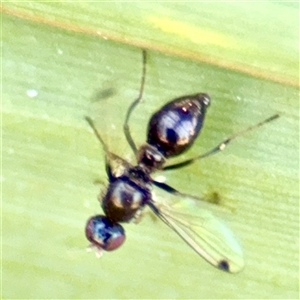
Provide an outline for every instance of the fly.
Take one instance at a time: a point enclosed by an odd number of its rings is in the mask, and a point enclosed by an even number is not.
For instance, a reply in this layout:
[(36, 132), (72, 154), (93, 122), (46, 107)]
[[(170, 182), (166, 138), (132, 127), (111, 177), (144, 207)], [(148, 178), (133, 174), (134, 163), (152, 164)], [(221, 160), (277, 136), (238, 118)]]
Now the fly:
[[(151, 176), (154, 171), (174, 170), (182, 168), (204, 158), (220, 152), (234, 139), (246, 133), (278, 118), (278, 113), (257, 124), (234, 134), (220, 143), (209, 151), (178, 163), (171, 165), (165, 165), (167, 159), (178, 156), (189, 149), (199, 135), (203, 126), (207, 110), (211, 102), (210, 96), (205, 93), (200, 93), (179, 97), (162, 106), (157, 112), (152, 115), (148, 124), (147, 135), (147, 140), (141, 147), (137, 147), (131, 135), (129, 124), (130, 118), (135, 108), (141, 101), (144, 89), (146, 74), (146, 51), (143, 51), (143, 69), (138, 99), (132, 102), (127, 111), (123, 128), (126, 139), (136, 157), (137, 164), (133, 165), (109, 150), (90, 117), (85, 118), (100, 142), (105, 153), (106, 169), (109, 184), (105, 192), (101, 194), (101, 204), (104, 214), (91, 217), (86, 224), (86, 237), (98, 251), (109, 251), (114, 250), (121, 246), (125, 240), (125, 231), (120, 224), (135, 220), (142, 210), (147, 206), (168, 226), (178, 234), (187, 244), (212, 265), (224, 271), (233, 273), (238, 272), (244, 267), (243, 253), (230, 230), (207, 210), (196, 208), (192, 209), (188, 204), (190, 200), (188, 196), (167, 184), (154, 180)], [(175, 196), (181, 200), (168, 204), (158, 204), (153, 198), (151, 190), (153, 185)], [(112, 163), (117, 163), (122, 166), (122, 172), (116, 175), (113, 171)]]

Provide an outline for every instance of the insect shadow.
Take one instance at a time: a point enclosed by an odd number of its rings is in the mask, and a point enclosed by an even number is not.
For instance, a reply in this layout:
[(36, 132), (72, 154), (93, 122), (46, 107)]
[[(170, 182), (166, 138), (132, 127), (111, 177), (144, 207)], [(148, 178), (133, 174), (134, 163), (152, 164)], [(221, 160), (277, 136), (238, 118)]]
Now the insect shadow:
[(100, 102), (115, 95), (116, 94), (116, 90), (114, 88), (110, 87), (109, 88), (101, 89), (100, 89), (93, 94), (92, 97), (92, 102)]

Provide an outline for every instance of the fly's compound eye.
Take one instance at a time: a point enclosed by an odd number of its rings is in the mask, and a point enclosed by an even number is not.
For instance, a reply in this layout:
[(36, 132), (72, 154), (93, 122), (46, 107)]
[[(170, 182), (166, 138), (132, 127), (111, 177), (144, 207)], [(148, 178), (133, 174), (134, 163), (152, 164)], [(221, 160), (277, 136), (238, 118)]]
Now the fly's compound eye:
[(118, 248), (122, 245), (125, 240), (125, 232), (123, 228), (120, 224), (111, 222), (106, 216), (97, 215), (90, 218), (87, 222), (85, 231), (87, 239), (91, 242), (92, 245), (100, 250), (112, 251)]

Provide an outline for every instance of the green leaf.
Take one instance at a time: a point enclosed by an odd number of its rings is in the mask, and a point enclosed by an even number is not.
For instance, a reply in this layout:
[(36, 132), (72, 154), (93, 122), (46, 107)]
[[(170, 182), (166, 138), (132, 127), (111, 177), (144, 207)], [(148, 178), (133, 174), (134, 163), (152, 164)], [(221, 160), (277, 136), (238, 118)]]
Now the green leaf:
[[(243, 3), (93, 2), (2, 2), (2, 120), (3, 136), (2, 159), (2, 297), (30, 299), (49, 298), (108, 298), (185, 298), (222, 299), (237, 298), (290, 299), (299, 297), (299, 103), (298, 89), (299, 75), (298, 24), (299, 4), (284, 2)], [(145, 142), (147, 122), (151, 114), (172, 98), (196, 92), (208, 92), (212, 98), (203, 132), (191, 150), (174, 162), (206, 151), (231, 134), (277, 113), (281, 115), (279, 119), (238, 139), (223, 152), (181, 170), (156, 174), (165, 176), (168, 183), (183, 192), (201, 196), (219, 204), (211, 206), (211, 211), (226, 221), (240, 242), (244, 251), (246, 266), (242, 272), (233, 276), (215, 269), (198, 256), (160, 221), (147, 214), (138, 225), (125, 224), (127, 239), (124, 245), (115, 252), (107, 253), (99, 260), (85, 250), (87, 243), (84, 234), (85, 221), (92, 215), (102, 213), (96, 197), (106, 182), (103, 151), (83, 118), (87, 115), (92, 117), (111, 150), (127, 159), (133, 158), (122, 131), (126, 109), (138, 94), (142, 67), (140, 47), (148, 49), (147, 77), (143, 103), (134, 112), (130, 124), (134, 138), (139, 145)], [(222, 207), (230, 208), (228, 213), (222, 212)]]

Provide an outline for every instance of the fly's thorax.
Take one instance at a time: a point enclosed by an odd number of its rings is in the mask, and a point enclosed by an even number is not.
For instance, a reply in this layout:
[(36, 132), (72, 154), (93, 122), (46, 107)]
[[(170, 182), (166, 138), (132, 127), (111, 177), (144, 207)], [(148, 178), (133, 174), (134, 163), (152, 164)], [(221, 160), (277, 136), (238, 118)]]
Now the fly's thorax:
[(137, 184), (127, 176), (121, 176), (112, 181), (109, 185), (105, 194), (102, 199), (102, 207), (105, 214), (112, 222), (128, 222), (133, 219), (135, 215), (139, 210), (143, 209), (145, 205), (151, 198), (151, 194), (149, 188), (145, 185)]

